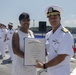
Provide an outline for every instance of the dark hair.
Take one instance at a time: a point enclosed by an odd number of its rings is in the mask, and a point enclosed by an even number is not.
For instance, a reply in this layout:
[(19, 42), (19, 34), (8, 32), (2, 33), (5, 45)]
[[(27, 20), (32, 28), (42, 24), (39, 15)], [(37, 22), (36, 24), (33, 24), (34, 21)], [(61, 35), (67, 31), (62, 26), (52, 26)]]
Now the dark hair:
[(30, 19), (30, 17), (28, 13), (22, 12), (24, 13), (21, 13), (19, 17), (19, 21), (21, 21), (23, 19)]

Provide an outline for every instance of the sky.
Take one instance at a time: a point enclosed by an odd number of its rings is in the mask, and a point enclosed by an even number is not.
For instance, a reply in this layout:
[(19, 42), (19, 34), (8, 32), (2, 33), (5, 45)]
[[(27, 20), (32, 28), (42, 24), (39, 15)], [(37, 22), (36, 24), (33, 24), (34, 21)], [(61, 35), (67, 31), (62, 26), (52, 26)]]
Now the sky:
[[(19, 24), (20, 26), (19, 19), (18, 21), (19, 16), (22, 12), (26, 12), (29, 13), (31, 18), (30, 27), (35, 26), (35, 27), (38, 26), (40, 20), (41, 21), (46, 21), (48, 26), (49, 25), (51, 24), (48, 23), (48, 19), (46, 18), (45, 9), (50, 6), (53, 5), (55, 5), (61, 7), (63, 10), (64, 11), (61, 16), (61, 23), (63, 26), (76, 27), (76, 0), (0, 0), (0, 23), (2, 23), (6, 25), (7, 26), (9, 22), (12, 22), (14, 26), (15, 29)], [(34, 23), (33, 21), (34, 19)]]

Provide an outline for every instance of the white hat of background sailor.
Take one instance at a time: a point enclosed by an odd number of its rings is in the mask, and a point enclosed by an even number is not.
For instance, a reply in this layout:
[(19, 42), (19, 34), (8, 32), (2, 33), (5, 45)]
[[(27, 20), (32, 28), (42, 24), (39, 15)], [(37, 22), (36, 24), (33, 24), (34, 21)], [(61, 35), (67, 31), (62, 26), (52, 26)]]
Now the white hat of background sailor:
[(8, 25), (13, 26), (13, 23), (9, 22)]

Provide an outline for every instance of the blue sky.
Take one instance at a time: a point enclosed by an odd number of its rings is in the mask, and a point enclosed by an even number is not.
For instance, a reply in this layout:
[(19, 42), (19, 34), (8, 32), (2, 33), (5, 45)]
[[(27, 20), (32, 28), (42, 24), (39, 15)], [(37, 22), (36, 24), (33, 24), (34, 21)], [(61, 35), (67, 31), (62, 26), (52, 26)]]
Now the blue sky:
[(33, 20), (35, 20), (35, 26), (38, 26), (38, 22), (41, 21), (47, 21), (47, 25), (49, 25), (48, 21), (45, 14), (45, 10), (48, 6), (55, 5), (60, 6), (63, 10), (64, 11), (62, 15), (61, 14), (62, 18), (61, 22), (64, 26), (68, 26), (75, 27), (76, 25), (76, 0), (0, 0), (0, 22), (5, 24), (6, 25), (10, 22), (12, 22), (14, 25), (14, 27), (18, 27), (16, 26), (20, 24), (19, 23), (18, 19), (19, 15), (23, 12), (28, 12), (30, 14), (31, 18), (31, 22), (30, 26), (33, 26)]

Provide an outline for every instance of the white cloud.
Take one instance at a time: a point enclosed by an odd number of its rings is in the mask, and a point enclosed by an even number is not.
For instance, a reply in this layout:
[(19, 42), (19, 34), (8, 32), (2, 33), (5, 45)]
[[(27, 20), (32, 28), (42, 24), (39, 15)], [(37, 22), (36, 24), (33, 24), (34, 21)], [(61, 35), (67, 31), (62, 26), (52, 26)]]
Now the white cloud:
[(73, 19), (76, 18), (76, 15), (71, 15), (69, 16)]
[(72, 15), (68, 15), (68, 17), (64, 17), (63, 15), (62, 19), (62, 23), (64, 26), (75, 27), (76, 27), (76, 15), (74, 14), (70, 14)]
[(63, 25), (66, 26), (72, 27), (76, 27), (76, 19), (72, 19), (74, 20), (67, 20), (63, 21)]

